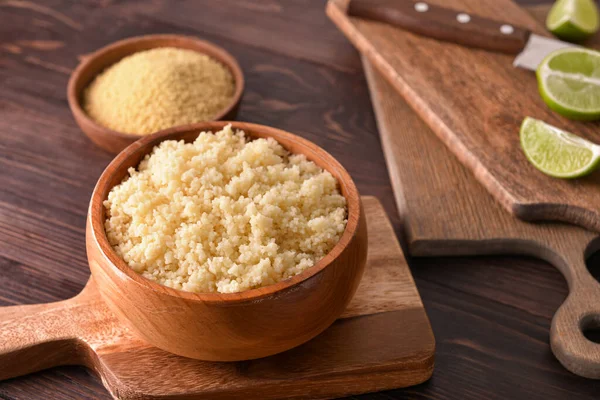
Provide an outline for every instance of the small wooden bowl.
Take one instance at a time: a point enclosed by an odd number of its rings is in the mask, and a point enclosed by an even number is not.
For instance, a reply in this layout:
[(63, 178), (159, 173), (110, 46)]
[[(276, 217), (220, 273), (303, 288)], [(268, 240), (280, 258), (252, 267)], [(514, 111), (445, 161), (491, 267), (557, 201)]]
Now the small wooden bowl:
[(355, 292), (361, 279), (367, 256), (367, 234), (365, 217), (358, 191), (347, 171), (329, 154), (315, 144), (285, 131), (251, 123), (231, 122), (235, 129), (242, 129), (252, 138), (272, 137), (293, 153), (301, 153), (329, 172), (337, 179), (348, 206), (348, 221), (345, 231), (336, 246), (317, 264), (298, 275), (273, 285), (232, 294), (205, 293), (197, 294), (177, 290), (160, 285), (137, 274), (114, 252), (107, 239), (104, 228), (105, 210), (103, 203), (112, 187), (118, 184), (128, 175), (127, 169), (136, 166), (159, 142), (166, 140), (178, 140), (193, 141), (201, 131), (218, 131), (230, 122), (205, 122), (186, 126), (173, 128), (140, 139), (121, 152), (108, 166), (101, 176), (93, 192), (88, 213), (86, 234), (87, 252), (91, 272), (105, 301), (141, 337), (155, 346), (175, 354), (198, 359), (214, 361), (233, 361), (260, 358), (293, 348), (313, 338), (333, 323), (345, 309)]
[(244, 88), (244, 78), (241, 68), (233, 56), (223, 49), (211, 43), (192, 37), (177, 35), (147, 35), (121, 40), (102, 48), (87, 56), (73, 72), (68, 83), (67, 94), (70, 109), (79, 127), (96, 145), (112, 153), (118, 153), (132, 143), (147, 135), (137, 135), (119, 132), (102, 126), (89, 117), (83, 108), (82, 101), (83, 91), (99, 73), (129, 55), (142, 51), (160, 47), (173, 47), (193, 50), (211, 56), (229, 68), (235, 80), (235, 92), (231, 102), (212, 120), (233, 120), (237, 114)]

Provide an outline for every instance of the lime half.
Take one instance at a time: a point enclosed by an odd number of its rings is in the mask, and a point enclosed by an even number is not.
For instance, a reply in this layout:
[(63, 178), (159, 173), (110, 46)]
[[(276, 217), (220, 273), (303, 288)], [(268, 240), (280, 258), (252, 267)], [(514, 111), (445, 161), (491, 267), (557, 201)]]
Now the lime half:
[(599, 21), (598, 10), (594, 0), (558, 0), (551, 9), (546, 20), (546, 28), (561, 39), (575, 42), (584, 40), (594, 34), (599, 29)]
[(523, 122), (520, 129), (520, 140), (523, 151), (530, 162), (542, 172), (553, 177), (570, 179), (583, 176), (593, 171), (600, 162), (600, 146), (534, 118), (526, 117)]
[(582, 48), (563, 48), (550, 53), (539, 65), (536, 72), (540, 94), (548, 106), (555, 111), (568, 118), (582, 120), (594, 120), (600, 118), (600, 52)]

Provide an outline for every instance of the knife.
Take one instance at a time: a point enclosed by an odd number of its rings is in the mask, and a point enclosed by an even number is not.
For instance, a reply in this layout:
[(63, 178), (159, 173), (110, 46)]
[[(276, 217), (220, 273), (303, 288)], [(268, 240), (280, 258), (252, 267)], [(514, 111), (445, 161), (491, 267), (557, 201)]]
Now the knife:
[(568, 47), (580, 47), (573, 44), (535, 34), (524, 28), (516, 26), (508, 22), (497, 21), (472, 14), (438, 6), (425, 1), (395, 0), (351, 0), (348, 7), (348, 15), (352, 16), (391, 24), (416, 34), (465, 46), (510, 54), (518, 54), (513, 62), (514, 66), (534, 70), (548, 54), (556, 50)]

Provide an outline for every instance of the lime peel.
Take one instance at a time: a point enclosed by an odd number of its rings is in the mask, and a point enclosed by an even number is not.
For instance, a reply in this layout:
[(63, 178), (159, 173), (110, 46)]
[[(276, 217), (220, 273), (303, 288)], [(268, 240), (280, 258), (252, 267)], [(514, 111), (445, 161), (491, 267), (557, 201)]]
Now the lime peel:
[(591, 120), (600, 119), (600, 52), (588, 49), (576, 47), (559, 49), (551, 53), (541, 62), (536, 71), (539, 91), (543, 99), (551, 109), (568, 118), (579, 120)]
[(600, 19), (597, 6), (593, 0), (558, 0), (552, 7), (546, 19), (546, 28), (561, 39), (573, 41), (580, 41), (585, 39), (592, 35), (598, 30)]
[(600, 146), (534, 118), (528, 117), (523, 120), (520, 131), (520, 139), (522, 148), (528, 160), (540, 171), (550, 176), (568, 179), (580, 177), (589, 174), (600, 164)]

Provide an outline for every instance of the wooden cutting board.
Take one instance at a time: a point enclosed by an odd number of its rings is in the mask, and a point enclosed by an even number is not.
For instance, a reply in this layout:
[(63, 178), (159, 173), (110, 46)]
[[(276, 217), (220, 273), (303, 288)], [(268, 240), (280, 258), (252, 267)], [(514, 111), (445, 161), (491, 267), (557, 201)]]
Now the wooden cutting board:
[[(0, 380), (25, 374), (58, 365), (73, 364), (86, 366), (96, 373), (113, 396), (120, 399), (285, 399), (330, 398), (415, 385), (428, 379), (433, 371), (435, 342), (427, 316), (391, 224), (378, 200), (373, 197), (363, 197), (368, 226), (369, 250), (365, 273), (358, 290), (345, 314), (326, 331), (306, 344), (281, 354), (257, 360), (231, 363), (204, 362), (174, 355), (153, 347), (136, 337), (118, 321), (101, 299), (93, 281), (89, 282), (81, 294), (71, 299), (57, 303), (6, 307), (0, 308)], [(13, 344), (18, 340), (29, 343), (16, 348)]]
[[(526, 159), (519, 145), (519, 126), (525, 116), (535, 117), (600, 143), (600, 131), (598, 123), (584, 123), (570, 121), (551, 111), (545, 104), (538, 93), (535, 76), (532, 72), (512, 67), (512, 56), (463, 47), (418, 36), (387, 24), (348, 17), (345, 11), (349, 0), (330, 0), (327, 7), (328, 15), (357, 48), (367, 57), (429, 126), (432, 130), (503, 206), (515, 215), (524, 220), (563, 220), (600, 232), (600, 171), (578, 180), (561, 180), (549, 177), (539, 172)], [(545, 30), (525, 11), (509, 0), (426, 0), (431, 3), (522, 26), (545, 36)]]
[(413, 256), (441, 256), (506, 253), (531, 255), (547, 260), (560, 270), (569, 283), (570, 294), (553, 318), (550, 339), (553, 352), (566, 368), (579, 375), (591, 378), (600, 378), (600, 345), (587, 340), (580, 329), (600, 327), (600, 286), (589, 273), (585, 264), (585, 255), (599, 247), (596, 234), (574, 226), (548, 223), (535, 224), (523, 222), (511, 216), (485, 190), (461, 164), (371, 64), (363, 57), (365, 69), (386, 159), (399, 209), (404, 223), (409, 249)]

